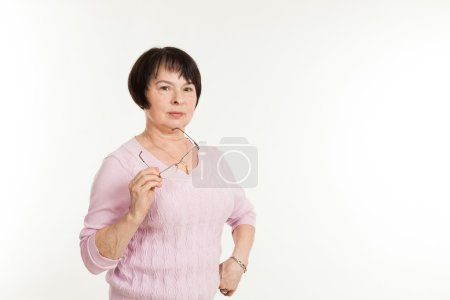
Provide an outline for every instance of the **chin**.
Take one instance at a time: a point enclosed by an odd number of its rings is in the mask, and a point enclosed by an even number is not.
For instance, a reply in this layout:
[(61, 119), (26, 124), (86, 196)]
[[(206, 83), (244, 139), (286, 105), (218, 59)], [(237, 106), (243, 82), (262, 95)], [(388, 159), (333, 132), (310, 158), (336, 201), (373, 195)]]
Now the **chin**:
[(171, 128), (171, 129), (179, 127), (179, 128), (183, 128), (189, 123), (184, 121), (178, 120), (176, 121), (167, 122), (167, 127)]

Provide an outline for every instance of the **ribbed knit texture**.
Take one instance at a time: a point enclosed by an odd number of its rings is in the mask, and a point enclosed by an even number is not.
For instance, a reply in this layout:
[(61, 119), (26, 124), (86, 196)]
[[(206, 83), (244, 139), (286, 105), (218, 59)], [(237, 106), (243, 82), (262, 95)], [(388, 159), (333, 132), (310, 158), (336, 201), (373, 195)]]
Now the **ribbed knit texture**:
[[(88, 270), (95, 274), (108, 270), (106, 279), (110, 286), (110, 299), (196, 299), (213, 299), (219, 287), (219, 268), (221, 249), (221, 235), (225, 222), (233, 229), (242, 224), (254, 225), (255, 215), (252, 205), (246, 197), (244, 191), (239, 188), (197, 188), (192, 181), (192, 175), (188, 175), (179, 170), (169, 178), (163, 179), (163, 186), (156, 189), (155, 199), (145, 219), (131, 240), (125, 253), (119, 260), (112, 260), (101, 256), (95, 245), (95, 233), (100, 229), (115, 222), (129, 210), (130, 198), (127, 184), (138, 172), (147, 167), (139, 158), (139, 152), (143, 150), (143, 157), (149, 165), (159, 167), (162, 171), (166, 166), (141, 146), (134, 137), (105, 158), (92, 184), (89, 210), (86, 216), (84, 226), (80, 234), (80, 243), (82, 258)], [(202, 152), (207, 151), (211, 158), (211, 163), (215, 163), (214, 156), (219, 154), (215, 148), (202, 146)], [(209, 163), (207, 158), (203, 163)], [(198, 167), (193, 172), (199, 172)]]

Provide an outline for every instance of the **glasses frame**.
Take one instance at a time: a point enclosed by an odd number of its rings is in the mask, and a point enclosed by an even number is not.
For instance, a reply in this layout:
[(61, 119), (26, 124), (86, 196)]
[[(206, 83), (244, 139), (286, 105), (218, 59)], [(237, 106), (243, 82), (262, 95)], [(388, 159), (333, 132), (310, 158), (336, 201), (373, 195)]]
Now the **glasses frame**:
[[(161, 177), (161, 174), (167, 170), (173, 167), (177, 167), (175, 168), (178, 169), (178, 165), (182, 163), (184, 158), (195, 148), (197, 148), (198, 151), (200, 149), (199, 145), (196, 143), (194, 139), (193, 139), (186, 133), (181, 129), (179, 128), (173, 128), (172, 131), (177, 130), (179, 130), (185, 134), (188, 139), (194, 144), (192, 148), (184, 155), (181, 158), (178, 162), (170, 165), (163, 170), (159, 172), (158, 176)], [(142, 155), (143, 151), (141, 150), (139, 154), (139, 156), (142, 162), (148, 167), (150, 167), (145, 161), (142, 157)]]

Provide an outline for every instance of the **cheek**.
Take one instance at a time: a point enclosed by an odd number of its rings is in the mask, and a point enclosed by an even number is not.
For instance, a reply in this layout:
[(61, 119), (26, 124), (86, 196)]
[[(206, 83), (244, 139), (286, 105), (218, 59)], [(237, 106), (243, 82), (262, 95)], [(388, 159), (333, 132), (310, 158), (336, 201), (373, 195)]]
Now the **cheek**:
[(151, 103), (151, 107), (150, 108), (147, 112), (147, 114), (151, 119), (156, 120), (160, 120), (165, 117), (165, 112), (169, 110), (168, 109), (165, 105), (160, 102), (156, 102), (156, 101)]
[(152, 101), (150, 101), (151, 105), (151, 108), (155, 111), (153, 112), (158, 113), (162, 111), (166, 111), (168, 106), (170, 105), (170, 100), (165, 99), (165, 97), (162, 97), (157, 95), (153, 97), (151, 97)]
[(188, 111), (189, 115), (193, 115), (195, 111), (195, 107), (196, 101), (193, 101), (193, 103), (190, 103), (189, 106)]

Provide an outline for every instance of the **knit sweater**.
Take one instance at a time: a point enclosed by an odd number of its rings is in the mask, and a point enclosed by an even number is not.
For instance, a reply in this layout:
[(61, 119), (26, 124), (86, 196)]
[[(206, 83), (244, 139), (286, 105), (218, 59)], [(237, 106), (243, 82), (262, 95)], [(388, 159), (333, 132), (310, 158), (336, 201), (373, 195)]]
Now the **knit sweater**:
[[(123, 256), (116, 260), (106, 258), (101, 255), (95, 243), (95, 234), (99, 229), (114, 223), (128, 211), (131, 200), (128, 185), (132, 178), (141, 170), (147, 167), (138, 156), (142, 150), (142, 156), (149, 166), (157, 166), (161, 170), (168, 167), (148, 151), (133, 137), (105, 158), (92, 183), (89, 208), (80, 235), (81, 256), (85, 265), (89, 271), (95, 274), (107, 271), (106, 280), (110, 286), (110, 299), (180, 299), (211, 300), (217, 292), (220, 280), (219, 269), (221, 250), (221, 235), (225, 223), (229, 224), (233, 230), (240, 224), (255, 224), (255, 213), (242, 188), (216, 188), (200, 187), (193, 182), (192, 177), (200, 168), (196, 167), (191, 175), (179, 170), (168, 178), (163, 179), (162, 188), (156, 188), (154, 201), (146, 217), (132, 238)], [(216, 147), (201, 146), (201, 151), (208, 153), (202, 163), (215, 163), (220, 152)]]

